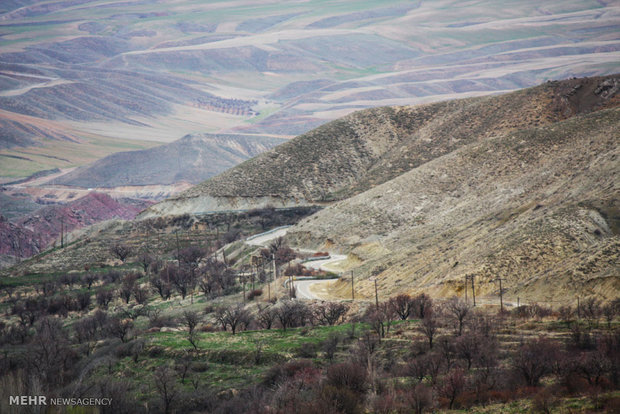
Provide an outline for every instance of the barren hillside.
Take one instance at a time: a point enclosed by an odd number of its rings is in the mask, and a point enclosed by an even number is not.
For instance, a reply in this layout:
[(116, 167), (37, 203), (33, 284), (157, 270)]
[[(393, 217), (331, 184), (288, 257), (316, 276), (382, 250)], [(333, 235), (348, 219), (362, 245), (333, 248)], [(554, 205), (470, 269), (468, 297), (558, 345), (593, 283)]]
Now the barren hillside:
[[(502, 278), (506, 297), (511, 300), (552, 302), (573, 300), (575, 295), (596, 294), (604, 298), (613, 298), (620, 290), (620, 196), (620, 107), (578, 116), (558, 123), (507, 133), (468, 145), (425, 164), (405, 174), (350, 199), (339, 202), (306, 219), (288, 233), (295, 245), (338, 250), (349, 254), (348, 266), (355, 270), (359, 292), (371, 296), (374, 291), (368, 276), (376, 275), (381, 294), (422, 290), (439, 296), (462, 292), (465, 275), (474, 275), (477, 295), (490, 295), (496, 300), (499, 287), (496, 278)], [(340, 283), (341, 294), (347, 295), (350, 290), (350, 281)]]
[(272, 204), (276, 206), (289, 206), (327, 203), (343, 199), (362, 192), (464, 146), (508, 132), (530, 127), (546, 125), (579, 114), (617, 105), (620, 100), (617, 95), (620, 83), (618, 76), (548, 82), (537, 87), (498, 96), (465, 99), (418, 106), (376, 108), (357, 112), (313, 130), (254, 158), (174, 197), (151, 207), (141, 217), (223, 210), (245, 209)]

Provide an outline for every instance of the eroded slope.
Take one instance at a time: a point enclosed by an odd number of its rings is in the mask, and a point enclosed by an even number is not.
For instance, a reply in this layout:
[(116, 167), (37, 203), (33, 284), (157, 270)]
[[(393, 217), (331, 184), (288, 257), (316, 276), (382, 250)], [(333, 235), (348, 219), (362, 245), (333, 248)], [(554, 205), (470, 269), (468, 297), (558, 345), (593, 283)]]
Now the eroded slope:
[[(620, 235), (619, 231), (620, 159), (620, 108), (614, 108), (576, 117), (554, 124), (509, 133), (469, 145), (425, 164), (397, 178), (347, 200), (336, 203), (302, 222), (289, 232), (290, 239), (299, 246), (329, 248), (350, 253), (349, 267), (355, 268), (360, 293), (371, 296), (371, 281), (362, 281), (372, 275), (377, 275), (379, 288), (386, 294), (407, 291), (423, 291), (444, 295), (462, 292), (465, 275), (474, 275), (478, 294), (494, 296), (498, 290), (497, 278), (501, 276), (508, 300), (555, 302), (572, 300), (575, 294), (596, 294), (609, 299), (620, 292)], [(351, 286), (341, 282), (342, 295), (348, 294)]]

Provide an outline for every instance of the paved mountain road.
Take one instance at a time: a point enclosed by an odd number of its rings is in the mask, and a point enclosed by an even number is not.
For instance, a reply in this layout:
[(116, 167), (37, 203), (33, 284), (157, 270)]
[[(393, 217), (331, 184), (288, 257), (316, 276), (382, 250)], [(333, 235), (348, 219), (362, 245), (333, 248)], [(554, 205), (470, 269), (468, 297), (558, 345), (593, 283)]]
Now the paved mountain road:
[[(328, 286), (328, 284), (334, 282), (334, 279), (320, 280), (298, 280), (293, 282), (296, 289), (298, 298), (307, 299), (327, 299), (316, 292), (319, 290), (325, 290)], [(263, 246), (267, 247), (272, 240), (285, 236), (290, 226), (287, 226), (256, 235), (246, 240), (246, 243), (255, 246)], [(336, 272), (330, 265), (345, 260), (347, 256), (334, 254), (330, 254), (330, 258), (321, 260), (316, 260), (304, 263), (304, 266), (318, 270), (323, 270), (329, 272)], [(305, 249), (298, 249), (302, 252), (312, 254), (316, 251)], [(321, 284), (323, 289), (317, 289)]]

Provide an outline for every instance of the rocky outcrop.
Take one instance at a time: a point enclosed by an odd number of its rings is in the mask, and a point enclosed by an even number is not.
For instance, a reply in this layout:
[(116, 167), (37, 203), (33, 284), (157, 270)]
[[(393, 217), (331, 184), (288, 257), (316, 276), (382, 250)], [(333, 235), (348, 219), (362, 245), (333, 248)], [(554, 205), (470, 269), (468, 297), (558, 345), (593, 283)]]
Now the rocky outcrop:
[(27, 258), (42, 251), (51, 244), (60, 241), (62, 229), (65, 235), (74, 230), (111, 219), (132, 219), (143, 209), (152, 203), (138, 200), (116, 200), (107, 195), (94, 192), (67, 204), (45, 206), (26, 216), (12, 223), (3, 218), (0, 222), (0, 254), (17, 258)]

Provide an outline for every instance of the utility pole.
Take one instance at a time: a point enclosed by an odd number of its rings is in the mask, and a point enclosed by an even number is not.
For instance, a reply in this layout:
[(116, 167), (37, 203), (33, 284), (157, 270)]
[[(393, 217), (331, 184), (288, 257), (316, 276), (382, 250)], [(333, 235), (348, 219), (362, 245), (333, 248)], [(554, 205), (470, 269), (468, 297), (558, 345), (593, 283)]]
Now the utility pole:
[(351, 273), (351, 286), (352, 300), (355, 300), (354, 287), (354, 274), (352, 270)]
[(64, 248), (64, 217), (61, 217), (61, 248)]
[(467, 275), (465, 275), (464, 289), (465, 291), (465, 301), (467, 305), (468, 303), (468, 298), (467, 289), (468, 291), (467, 284), (469, 276)]
[(243, 302), (245, 305), (246, 300), (245, 285), (246, 283), (245, 276), (244, 276), (240, 274), (239, 279), (240, 277), (240, 282), (242, 282), (243, 290)]
[(475, 275), (471, 275), (470, 277), (472, 290), (473, 305), (474, 307), (476, 306), (475, 291), (475, 287), (474, 283)]
[[(277, 279), (277, 268), (275, 260), (275, 254), (272, 254), (272, 262), (273, 268), (272, 277), (272, 281), (276, 281)], [(271, 300), (270, 287), (270, 283), (269, 285), (269, 289), (268, 298), (270, 302)]]
[(375, 293), (376, 305), (377, 311), (379, 308), (378, 295), (377, 280), (375, 276), (374, 281)]
[(180, 247), (179, 243), (178, 230), (175, 230), (176, 241), (177, 255), (178, 266), (180, 269)]
[(506, 279), (499, 277), (497, 277), (496, 280), (499, 281), (499, 286), (500, 304), (501, 311), (502, 313), (504, 312), (503, 301), (503, 294), (502, 281)]

